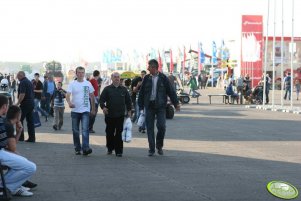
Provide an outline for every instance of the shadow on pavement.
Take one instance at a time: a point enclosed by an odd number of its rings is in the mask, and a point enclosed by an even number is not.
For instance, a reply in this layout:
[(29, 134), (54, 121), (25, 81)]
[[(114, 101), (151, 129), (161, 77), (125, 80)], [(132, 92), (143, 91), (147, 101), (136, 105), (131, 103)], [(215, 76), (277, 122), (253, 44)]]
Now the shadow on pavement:
[(32, 198), (14, 198), (14, 200), (49, 201), (114, 201), (118, 200), (129, 201), (151, 201), (155, 200), (164, 201), (191, 201), (208, 200), (225, 201), (242, 200), (271, 201), (276, 199), (266, 191), (266, 184), (272, 180), (283, 180), (291, 183), (300, 189), (301, 185), (301, 165), (295, 163), (279, 162), (213, 154), (166, 150), (164, 156), (146, 157), (147, 149), (129, 148), (124, 148), (124, 157), (118, 158), (113, 155), (109, 156), (105, 154), (106, 150), (104, 146), (93, 146), (93, 154), (87, 157), (74, 155), (71, 144), (43, 143), (29, 144), (21, 143), (18, 150), (37, 164), (38, 169), (36, 174), (32, 180), (39, 185)]

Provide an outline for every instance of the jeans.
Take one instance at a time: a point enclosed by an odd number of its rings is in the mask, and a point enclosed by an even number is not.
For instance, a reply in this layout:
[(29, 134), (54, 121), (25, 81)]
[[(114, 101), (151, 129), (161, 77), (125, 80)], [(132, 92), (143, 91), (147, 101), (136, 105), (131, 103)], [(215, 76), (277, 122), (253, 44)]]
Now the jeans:
[(57, 126), (59, 130), (60, 128), (61, 130), (61, 128), (63, 124), (64, 110), (66, 108), (62, 107), (54, 107), (54, 118), (53, 125)]
[[(154, 109), (154, 108), (149, 107), (145, 109), (146, 119), (145, 118), (147, 132), (149, 145), (149, 151), (151, 152), (155, 152), (155, 148), (162, 148), (164, 144), (164, 140), (166, 128), (166, 108), (158, 108)], [(158, 131), (157, 132), (156, 141), (155, 138), (154, 129), (155, 115), (157, 118), (156, 126)]]
[(10, 92), (12, 97), (12, 102), (15, 103), (15, 94), (16, 90), (13, 88), (12, 87)]
[[(23, 124), (25, 118), (26, 118), (28, 134), (29, 138), (28, 139), (32, 141), (35, 141), (35, 130), (33, 118), (33, 114), (34, 106), (26, 105), (21, 105), (20, 107), (22, 112), (21, 116), (21, 120), (20, 120), (24, 128), (24, 124), (24, 122)], [(24, 141), (24, 129), (22, 131), (19, 139), (20, 141)]]
[(98, 110), (98, 99), (99, 98), (95, 97), (95, 115), (90, 115), (89, 126), (89, 130), (93, 130), (93, 125), (94, 125)]
[[(73, 139), (74, 146), (76, 151), (81, 151), (81, 150), (85, 151), (85, 150), (89, 149), (89, 112), (85, 112), (81, 113), (71, 112), (72, 123)], [(82, 131), (82, 147), (81, 145), (79, 134), (80, 135), (79, 127), (81, 121)]]
[(48, 115), (48, 113), (40, 107), (40, 102), (42, 101), (38, 99), (34, 99), (34, 110), (40, 112), (42, 116), (43, 116), (47, 117)]
[(124, 117), (115, 118), (111, 118), (106, 116), (105, 118), (106, 128), (106, 139), (107, 143), (106, 144), (108, 151), (111, 151), (115, 150), (115, 153), (118, 154), (122, 154), (123, 152), (123, 143), (121, 135), (123, 130)]
[[(286, 100), (287, 96), (288, 95), (289, 101), (291, 99), (291, 87), (286, 87), (284, 99)], [(289, 94), (289, 95), (288, 94)]]
[[(1, 165), (5, 165), (5, 166), (9, 167), (8, 171), (4, 176), (6, 183), (7, 188), (12, 192), (14, 192), (27, 180), (36, 172), (36, 165), (30, 161), (23, 157), (14, 153), (6, 151), (2, 149), (0, 151), (0, 157)], [(0, 183), (0, 187), (3, 188), (2, 183)]]
[(52, 95), (48, 93), (46, 93), (45, 96), (45, 110), (49, 115), (50, 113), (50, 107), (51, 97)]

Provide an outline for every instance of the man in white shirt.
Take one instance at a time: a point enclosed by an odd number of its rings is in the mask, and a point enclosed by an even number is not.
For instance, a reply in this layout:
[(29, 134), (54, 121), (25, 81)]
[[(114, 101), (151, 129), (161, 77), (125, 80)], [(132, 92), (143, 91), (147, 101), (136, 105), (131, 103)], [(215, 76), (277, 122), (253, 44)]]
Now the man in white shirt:
[[(72, 107), (71, 113), (72, 123), (73, 139), (75, 150), (75, 155), (81, 155), (81, 151), (83, 151), (83, 155), (87, 155), (92, 153), (92, 149), (89, 146), (89, 121), (90, 111), (93, 116), (95, 112), (94, 89), (90, 82), (85, 79), (85, 69), (80, 66), (76, 68), (76, 75), (77, 79), (70, 83), (67, 90), (67, 94), (66, 99), (68, 104), (71, 109)], [(81, 147), (80, 139), (79, 134), (80, 136), (79, 127), (81, 121), (82, 127), (82, 145)], [(70, 96), (73, 96), (71, 101)], [(91, 111), (90, 107), (92, 108)], [(91, 105), (90, 103), (91, 100)]]

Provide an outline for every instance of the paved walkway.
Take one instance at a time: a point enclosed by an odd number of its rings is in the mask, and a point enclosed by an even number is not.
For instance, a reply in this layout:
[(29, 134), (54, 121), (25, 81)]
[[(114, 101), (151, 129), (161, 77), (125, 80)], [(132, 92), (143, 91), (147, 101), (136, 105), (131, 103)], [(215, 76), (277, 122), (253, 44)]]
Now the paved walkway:
[(97, 132), (90, 137), (93, 154), (87, 157), (74, 155), (72, 142), (70, 112), (66, 110), (63, 131), (52, 131), (51, 122), (44, 123), (42, 127), (37, 129), (37, 143), (33, 144), (25, 143), (19, 143), (19, 151), (38, 165), (38, 171), (32, 180), (40, 185), (34, 192), (36, 194), (31, 198), (14, 198), (14, 200), (53, 201), (122, 201), (203, 201), (208, 200), (225, 201), (260, 200), (264, 201), (278, 200), (266, 191), (266, 184), (272, 180), (283, 180), (293, 183), (300, 191), (301, 187), (301, 150), (300, 115), (250, 109), (240, 105), (224, 105), (216, 98), (211, 106), (206, 95), (217, 91), (205, 90), (198, 106), (192, 99), (192, 103), (183, 106), (181, 112), (177, 113), (174, 119), (167, 121), (167, 130), (164, 156), (147, 157), (147, 143), (146, 134), (137, 133), (137, 126), (134, 126), (133, 133), (134, 138), (132, 142), (125, 145), (123, 158), (106, 155), (104, 125), (103, 115), (101, 111), (97, 118), (95, 128)]

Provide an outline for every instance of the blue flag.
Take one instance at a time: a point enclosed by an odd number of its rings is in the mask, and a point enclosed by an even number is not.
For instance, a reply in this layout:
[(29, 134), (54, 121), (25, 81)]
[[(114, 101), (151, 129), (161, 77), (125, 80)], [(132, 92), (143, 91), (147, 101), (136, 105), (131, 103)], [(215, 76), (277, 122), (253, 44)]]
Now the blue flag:
[(199, 57), (200, 61), (201, 64), (205, 63), (205, 54), (202, 48), (202, 43), (200, 43), (199, 46), (199, 55), (200, 53)]
[(221, 51), (221, 57), (222, 61), (224, 61), (228, 59), (229, 57), (229, 53), (226, 49), (225, 51), (225, 47), (224, 40), (222, 40)]
[(217, 55), (217, 49), (215, 41), (213, 41), (212, 44), (212, 63), (215, 64), (217, 63), (217, 58), (216, 53)]

